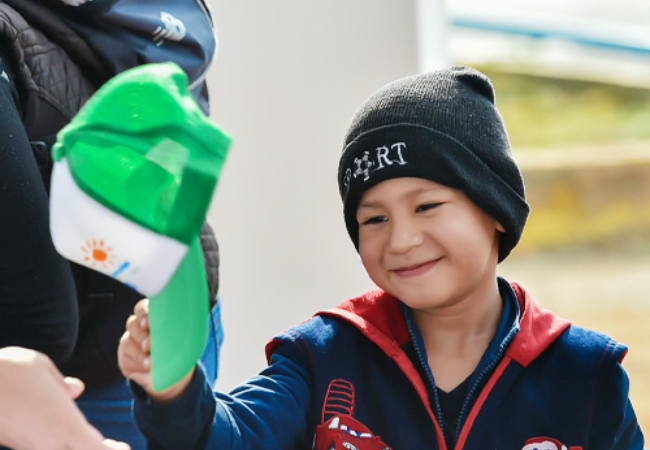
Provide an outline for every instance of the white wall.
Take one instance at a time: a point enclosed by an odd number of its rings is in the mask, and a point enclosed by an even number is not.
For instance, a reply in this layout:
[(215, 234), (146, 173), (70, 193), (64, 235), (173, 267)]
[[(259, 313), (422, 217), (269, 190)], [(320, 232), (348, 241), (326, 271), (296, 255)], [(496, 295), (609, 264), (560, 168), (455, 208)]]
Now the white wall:
[(221, 248), (221, 289), (226, 336), (222, 357), (218, 389), (227, 390), (265, 367), (264, 346), (266, 340), (288, 327), (310, 317), (315, 311), (333, 306), (372, 287), (345, 230), (338, 193), (336, 171), (345, 130), (356, 107), (374, 90), (394, 79), (414, 73), (418, 70), (414, 0), (331, 0), (327, 2), (279, 0), (273, 1), (210, 1), (219, 35), (219, 52), (208, 79), (212, 98), (212, 117), (236, 137), (209, 215)]

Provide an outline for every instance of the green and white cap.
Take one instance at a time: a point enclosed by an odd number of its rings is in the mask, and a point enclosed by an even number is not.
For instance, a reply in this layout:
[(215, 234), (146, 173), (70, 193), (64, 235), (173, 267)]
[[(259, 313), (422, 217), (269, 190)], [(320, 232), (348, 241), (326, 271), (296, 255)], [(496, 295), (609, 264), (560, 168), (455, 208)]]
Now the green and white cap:
[(188, 78), (181, 68), (172, 63), (142, 65), (114, 77), (99, 90), (60, 133), (53, 149), (54, 166), (51, 185), (50, 218), (51, 233), (57, 250), (68, 259), (117, 279), (150, 298), (152, 373), (154, 388), (160, 390), (172, 385), (191, 370), (202, 352), (207, 334), (209, 307), (208, 288), (199, 234), (232, 139), (204, 115), (188, 89)]

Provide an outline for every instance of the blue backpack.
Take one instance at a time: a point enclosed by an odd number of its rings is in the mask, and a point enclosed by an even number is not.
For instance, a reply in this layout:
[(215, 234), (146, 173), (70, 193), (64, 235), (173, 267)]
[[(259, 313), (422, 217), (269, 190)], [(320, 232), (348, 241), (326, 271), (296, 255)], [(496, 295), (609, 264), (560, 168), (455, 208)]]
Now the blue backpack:
[[(217, 43), (212, 16), (206, 3), (202, 0), (2, 0), (21, 14), (33, 25), (66, 50), (71, 58), (82, 68), (90, 71), (90, 78), (100, 85), (113, 76), (133, 67), (148, 63), (173, 61), (180, 65), (188, 75), (192, 92), (206, 114), (208, 113), (208, 101), (205, 77), (216, 52)], [(67, 26), (70, 30), (60, 29)]]
[(68, 14), (69, 25), (86, 41), (107, 66), (112, 73), (116, 74), (138, 65), (157, 62), (173, 61), (180, 65), (188, 75), (191, 89), (204, 112), (208, 113), (208, 100), (205, 85), (205, 77), (216, 51), (217, 43), (212, 17), (206, 3), (202, 0), (159, 0), (153, 1), (131, 0), (93, 0), (76, 7), (67, 7), (73, 14)]

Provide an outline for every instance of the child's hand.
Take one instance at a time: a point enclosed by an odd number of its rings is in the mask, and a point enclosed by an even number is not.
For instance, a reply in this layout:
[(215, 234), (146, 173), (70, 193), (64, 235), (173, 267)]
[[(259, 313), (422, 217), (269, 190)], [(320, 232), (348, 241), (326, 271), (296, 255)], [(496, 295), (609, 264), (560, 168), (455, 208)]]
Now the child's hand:
[(155, 402), (170, 402), (181, 396), (188, 387), (194, 373), (194, 369), (176, 384), (162, 391), (155, 392), (152, 385), (151, 374), (151, 359), (150, 352), (151, 348), (148, 311), (149, 299), (144, 299), (137, 303), (134, 309), (134, 315), (130, 316), (126, 324), (126, 331), (120, 340), (118, 351), (118, 362), (123, 375), (140, 385)]

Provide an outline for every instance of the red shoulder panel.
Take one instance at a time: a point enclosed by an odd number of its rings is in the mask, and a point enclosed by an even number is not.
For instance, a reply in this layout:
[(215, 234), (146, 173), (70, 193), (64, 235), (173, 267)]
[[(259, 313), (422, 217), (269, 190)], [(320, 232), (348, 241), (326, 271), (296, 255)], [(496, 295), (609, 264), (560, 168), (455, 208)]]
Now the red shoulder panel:
[(410, 336), (399, 301), (394, 297), (380, 289), (376, 289), (367, 292), (359, 297), (353, 298), (342, 303), (335, 308), (317, 313), (317, 315), (324, 313), (331, 313), (337, 311), (342, 312), (347, 319), (351, 321), (366, 334), (378, 331), (389, 339), (400, 344), (410, 341)]
[(507, 349), (506, 354), (525, 367), (536, 358), (570, 326), (571, 322), (557, 316), (552, 312), (541, 308), (537, 302), (523, 286), (517, 283), (511, 283), (518, 298), (521, 312), (520, 330)]

